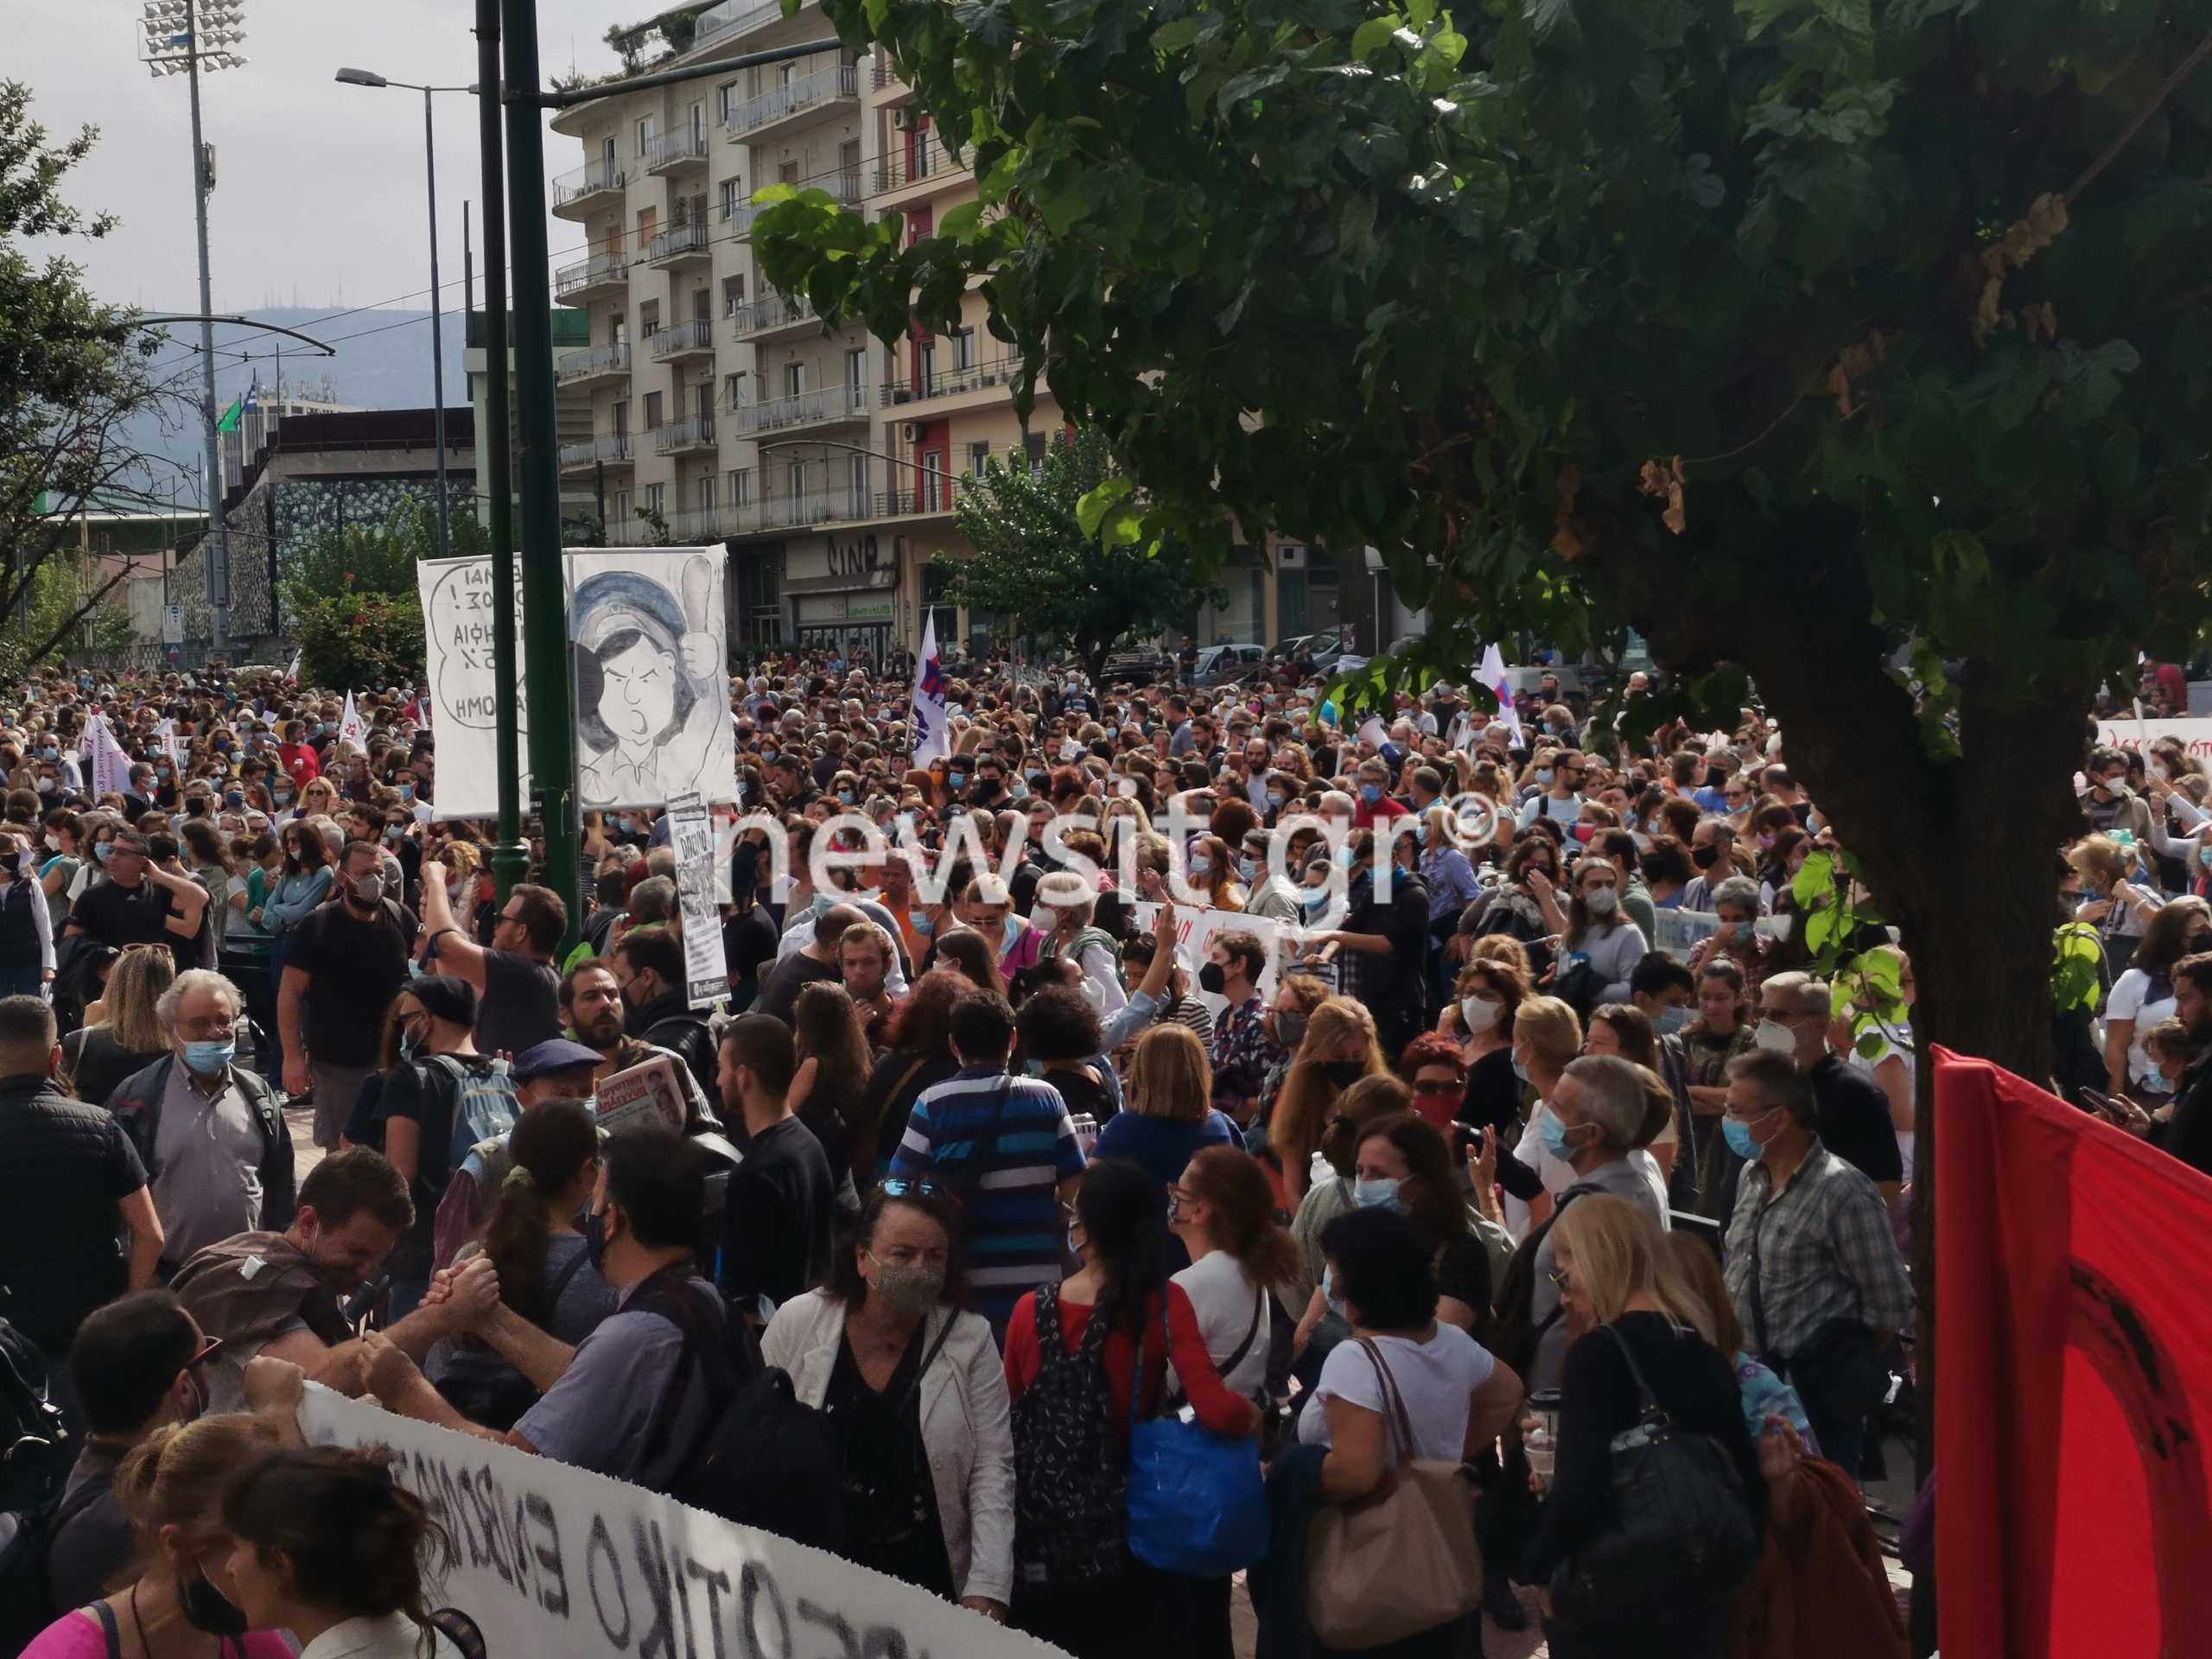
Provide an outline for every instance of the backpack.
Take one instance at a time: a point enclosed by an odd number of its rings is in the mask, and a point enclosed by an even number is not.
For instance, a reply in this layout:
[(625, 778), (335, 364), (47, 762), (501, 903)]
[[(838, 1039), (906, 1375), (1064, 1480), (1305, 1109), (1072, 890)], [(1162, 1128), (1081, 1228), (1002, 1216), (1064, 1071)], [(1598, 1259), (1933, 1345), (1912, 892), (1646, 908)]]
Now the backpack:
[(1580, 1194), (1603, 1190), (1587, 1184), (1575, 1184), (1560, 1192), (1550, 1217), (1523, 1236), (1510, 1259), (1494, 1300), (1495, 1319), (1489, 1349), (1521, 1376), (1527, 1377), (1543, 1335), (1565, 1315), (1563, 1301), (1540, 1322), (1533, 1318), (1536, 1256), (1541, 1244), (1569, 1204)]
[(764, 1530), (833, 1553), (842, 1548), (844, 1471), (842, 1440), (827, 1414), (798, 1401), (788, 1373), (764, 1366), (750, 1329), (740, 1318), (665, 1271), (645, 1282), (625, 1306), (665, 1317), (683, 1333), (683, 1352), (648, 1430), (641, 1466), (652, 1464), (672, 1430), (678, 1406), (697, 1369), (715, 1403), (706, 1427), (665, 1495), (735, 1524)]
[[(1109, 1322), (1095, 1312), (1073, 1356), (1066, 1352), (1058, 1317), (1059, 1286), (1047, 1283), (1034, 1291), (1034, 1323), (1041, 1363), (1037, 1375), (1011, 1407), (1016, 1497), (1014, 1553), (1017, 1591), (1048, 1591), (1119, 1579), (1127, 1568), (1127, 1458), (1116, 1442), (1113, 1397), (1103, 1363)], [(1141, 1352), (1131, 1386), (1141, 1386)]]
[(37, 1349), (3, 1319), (0, 1319), (0, 1651), (22, 1651), (57, 1614), (50, 1604), (46, 1563), (48, 1546), (62, 1523), (105, 1489), (91, 1481), (66, 1508), (58, 1501), (76, 1451), (60, 1410), (48, 1399), (45, 1367)]
[(489, 1074), (478, 1076), (454, 1056), (431, 1056), (427, 1063), (442, 1071), (454, 1084), (456, 1096), (446, 1163), (447, 1170), (457, 1169), (478, 1143), (503, 1135), (511, 1130), (520, 1110), (507, 1061), (494, 1058)]

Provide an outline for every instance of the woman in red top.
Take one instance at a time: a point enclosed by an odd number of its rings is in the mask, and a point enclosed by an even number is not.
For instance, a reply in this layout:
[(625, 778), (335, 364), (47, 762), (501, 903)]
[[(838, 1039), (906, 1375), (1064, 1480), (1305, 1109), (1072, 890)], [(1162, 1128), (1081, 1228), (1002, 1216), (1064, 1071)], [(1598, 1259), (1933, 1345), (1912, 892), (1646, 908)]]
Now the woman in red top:
[[(1022, 1296), (1012, 1313), (1005, 1344), (1005, 1368), (1014, 1412), (1017, 1478), (1049, 1462), (1052, 1448), (1025, 1447), (1024, 1396), (1048, 1365), (1093, 1357), (1111, 1398), (1115, 1444), (1097, 1452), (1115, 1467), (1124, 1467), (1133, 1389), (1142, 1416), (1154, 1415), (1169, 1392), (1166, 1379), (1168, 1361), (1200, 1424), (1219, 1434), (1243, 1436), (1256, 1431), (1258, 1408), (1222, 1383), (1185, 1292), (1169, 1282), (1166, 1217), (1158, 1184), (1136, 1164), (1111, 1158), (1092, 1162), (1083, 1174), (1068, 1237), (1084, 1266), (1062, 1282)], [(1032, 1516), (1048, 1516), (1047, 1526), (1081, 1509), (1081, 1495), (1032, 1491), (1017, 1491), (1015, 1624), (1083, 1659), (1157, 1655), (1173, 1637), (1178, 1598), (1172, 1577), (1127, 1559), (1114, 1571), (1078, 1582), (1039, 1584), (1023, 1529)], [(1050, 1361), (1039, 1343), (1039, 1300), (1053, 1313), (1044, 1339), (1054, 1344)], [(1103, 1342), (1086, 1342), (1095, 1320), (1107, 1323)], [(1166, 1353), (1159, 1337), (1166, 1298)], [(1139, 1333), (1142, 1333), (1143, 1376), (1138, 1376)]]

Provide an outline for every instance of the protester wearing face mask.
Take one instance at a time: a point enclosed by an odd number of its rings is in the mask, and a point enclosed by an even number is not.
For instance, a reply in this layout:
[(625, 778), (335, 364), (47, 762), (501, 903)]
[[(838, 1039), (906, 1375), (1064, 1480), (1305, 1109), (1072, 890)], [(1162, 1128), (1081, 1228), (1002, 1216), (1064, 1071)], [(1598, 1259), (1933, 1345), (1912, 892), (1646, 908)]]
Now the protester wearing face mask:
[(1097, 896), (1077, 874), (1055, 872), (1040, 878), (1029, 921), (1046, 934), (1039, 950), (1039, 959), (1065, 958), (1077, 963), (1088, 983), (1095, 988), (1096, 1007), (1102, 1015), (1116, 1013), (1126, 1005), (1128, 999), (1119, 972), (1121, 947), (1112, 936), (1094, 924)]
[(165, 1228), (164, 1267), (169, 1273), (205, 1246), (241, 1233), (282, 1230), (291, 1224), (295, 1211), (294, 1151), (281, 1103), (265, 1080), (235, 1064), (237, 1028), (244, 1013), (243, 994), (226, 977), (210, 971), (194, 969), (178, 976), (160, 997), (156, 1012), (173, 1052), (114, 1087), (107, 1105), (140, 1151)]
[(33, 870), (24, 863), (29, 855), (21, 837), (0, 831), (0, 995), (48, 995), (56, 969), (52, 919)]
[(1013, 1597), (1014, 1455), (1006, 1381), (986, 1320), (961, 1310), (963, 1244), (959, 1209), (927, 1181), (892, 1179), (874, 1188), (864, 1201), (850, 1247), (837, 1253), (826, 1283), (783, 1305), (762, 1337), (764, 1361), (789, 1373), (800, 1402), (826, 1412), (844, 1450), (846, 1558), (1001, 1619)]
[[(334, 1148), (354, 1103), (376, 1062), (375, 1045), (382, 1015), (407, 979), (417, 925), (414, 915), (386, 893), (382, 850), (372, 842), (348, 843), (338, 866), (338, 902), (321, 906), (297, 925), (286, 938), (278, 1000), (279, 1024), (284, 1054), (283, 1085), (294, 1096), (314, 1094), (315, 1143)], [(303, 825), (302, 838), (315, 833)]]
[(1322, 1134), (1343, 1092), (1363, 1077), (1387, 1073), (1388, 1067), (1377, 1042), (1375, 1022), (1367, 1007), (1345, 997), (1330, 996), (1313, 1011), (1268, 1121), (1268, 1147), (1281, 1167), (1286, 1198), (1294, 1206), (1316, 1178), (1315, 1160)]
[(216, 1351), (168, 1290), (150, 1288), (126, 1295), (92, 1312), (80, 1328), (71, 1352), (70, 1376), (85, 1421), (85, 1444), (65, 1484), (48, 1532), (46, 1571), (51, 1605), (65, 1608), (84, 1606), (100, 1597), (133, 1559), (134, 1532), (113, 1488), (118, 1470), (124, 1457), (166, 1426), (192, 1422), (207, 1411), (207, 1387), (202, 1375)]
[(1910, 1328), (1916, 1300), (1897, 1248), (1887, 1205), (1872, 1181), (1827, 1148), (1818, 1128), (1821, 1110), (1809, 1079), (1784, 1056), (1760, 1052), (1731, 1062), (1726, 1129), (1731, 1146), (1747, 1161), (1728, 1232), (1724, 1271), (1728, 1291), (1752, 1352), (1797, 1389), (1824, 1456), (1855, 1479), (1869, 1406), (1850, 1381), (1897, 1332)]
[(247, 1616), (232, 1598), (220, 1503), (232, 1482), (280, 1443), (276, 1425), (255, 1415), (228, 1414), (156, 1428), (121, 1459), (113, 1488), (132, 1529), (139, 1567), (130, 1583), (105, 1599), (66, 1612), (23, 1649), (27, 1659), (96, 1659), (103, 1654), (147, 1659), (290, 1659), (291, 1647), (275, 1629), (250, 1630)]
[(1866, 1173), (1892, 1207), (1897, 1203), (1903, 1179), (1902, 1162), (1887, 1098), (1870, 1077), (1845, 1065), (1829, 1049), (1827, 1039), (1832, 1014), (1830, 987), (1802, 972), (1772, 976), (1759, 990), (1758, 1025), (1752, 1035), (1756, 1049), (1789, 1058), (1806, 1077), (1816, 1103), (1818, 1135), (1829, 1152)]

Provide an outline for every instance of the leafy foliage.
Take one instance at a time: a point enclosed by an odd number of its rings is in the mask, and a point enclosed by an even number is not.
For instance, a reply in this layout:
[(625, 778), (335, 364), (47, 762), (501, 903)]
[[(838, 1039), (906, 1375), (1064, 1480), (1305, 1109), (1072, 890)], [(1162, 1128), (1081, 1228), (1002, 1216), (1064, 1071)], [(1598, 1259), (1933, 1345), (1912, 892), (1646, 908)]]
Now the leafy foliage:
[(391, 683), (423, 672), (426, 656), (423, 617), (416, 594), (365, 592), (330, 595), (311, 601), (298, 611), (300, 652), (306, 683), (357, 688)]
[[(1534, 632), (1572, 654), (1637, 629), (1675, 681), (1639, 718), (1733, 714), (1750, 677), (1789, 735), (1789, 755), (1914, 946), (1955, 947), (1947, 1036), (2041, 1074), (2050, 918), (2027, 895), (2047, 885), (2050, 849), (2079, 823), (2068, 787), (2091, 689), (2142, 649), (2181, 656), (2212, 618), (2202, 569), (2212, 506), (2212, 0), (2075, 7), (2030, 0), (1497, 0), (1447, 12), (1433, 0), (823, 0), (849, 47), (879, 43), (979, 176), (980, 207), (913, 241), (807, 191), (778, 202), (753, 232), (769, 282), (890, 340), (950, 326), (969, 280), (981, 277), (993, 329), (1143, 488), (1142, 537), (1181, 537), (1210, 558), (1255, 528), (1379, 551), (1401, 593), (1433, 619), (1398, 673), (1463, 672), (1478, 639)], [(1966, 995), (1970, 959), (2019, 976)], [(1977, 880), (1960, 880), (1955, 830), (1971, 822)]]
[[(353, 524), (313, 537), (289, 559), (290, 573), (284, 578), (283, 598), (286, 610), (302, 613), (319, 600), (356, 594), (417, 596), (416, 563), (437, 557), (435, 505), (418, 497), (404, 501), (382, 524)], [(449, 515), (450, 556), (474, 556), (488, 552), (488, 537), (471, 514)]]
[(1019, 453), (991, 459), (959, 494), (956, 525), (976, 550), (969, 559), (942, 559), (950, 572), (947, 595), (957, 604), (1016, 615), (1025, 633), (1055, 639), (1100, 677), (1108, 654), (1120, 642), (1188, 619), (1208, 595), (1186, 546), (1174, 541), (1143, 544), (1135, 539), (1136, 512), (1127, 505), (1130, 480), (1112, 474), (1106, 445), (1096, 435), (1070, 435), (1056, 432), (1035, 474)]
[(68, 641), (86, 613), (80, 606), (36, 609), (40, 593), (59, 595), (66, 588), (41, 582), (47, 563), (74, 547), (78, 511), (97, 498), (102, 506), (154, 506), (155, 462), (125, 442), (126, 429), (144, 412), (173, 424), (187, 409), (177, 388), (149, 367), (160, 337), (138, 327), (130, 310), (100, 304), (83, 285), (79, 267), (58, 255), (37, 264), (16, 245), (24, 237), (103, 238), (115, 226), (112, 217), (85, 214), (61, 195), (61, 183), (92, 153), (98, 130), (89, 126), (56, 144), (30, 116), (30, 90), (21, 82), (0, 80), (0, 614), (14, 614), (27, 603), (50, 625), (25, 634), (23, 662), (34, 664)]

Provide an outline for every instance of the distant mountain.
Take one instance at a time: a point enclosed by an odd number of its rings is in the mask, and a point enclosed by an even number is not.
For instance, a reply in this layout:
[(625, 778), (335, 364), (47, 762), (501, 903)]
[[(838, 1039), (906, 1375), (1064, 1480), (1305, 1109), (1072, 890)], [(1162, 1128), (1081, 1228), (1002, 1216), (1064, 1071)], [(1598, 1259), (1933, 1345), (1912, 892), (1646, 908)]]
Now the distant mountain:
[[(257, 378), (263, 388), (274, 388), (279, 369), (293, 397), (327, 395), (340, 404), (367, 409), (428, 407), (432, 401), (431, 332), (429, 311), (369, 309), (333, 318), (332, 308), (280, 308), (245, 313), (255, 321), (282, 325), (334, 346), (335, 355), (326, 357), (296, 340), (232, 324), (216, 326), (218, 409), (225, 408)], [(147, 419), (131, 432), (131, 441), (144, 450), (189, 465), (204, 452), (196, 427), (163, 432), (158, 422)], [(466, 316), (457, 308), (443, 315), (444, 394), (449, 409), (467, 404), (467, 385), (462, 368)], [(175, 346), (154, 361), (196, 375), (197, 325), (173, 325), (165, 330)], [(239, 361), (233, 353), (251, 353), (251, 361)]]

